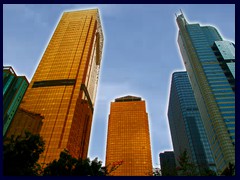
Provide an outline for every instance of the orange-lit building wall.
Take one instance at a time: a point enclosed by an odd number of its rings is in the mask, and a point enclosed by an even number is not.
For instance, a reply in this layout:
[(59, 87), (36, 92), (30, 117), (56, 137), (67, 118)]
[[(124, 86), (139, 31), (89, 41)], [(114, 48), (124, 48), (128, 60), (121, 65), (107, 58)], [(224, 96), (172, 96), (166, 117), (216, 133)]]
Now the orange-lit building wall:
[(39, 134), (42, 126), (42, 121), (44, 118), (44, 117), (38, 114), (35, 114), (33, 113), (20, 108), (19, 107), (11, 123), (7, 132), (6, 133), (6, 137), (9, 138), (13, 135), (14, 137), (20, 136), (24, 137), (25, 135), (25, 131), (31, 132), (33, 134)]
[(133, 101), (113, 102), (111, 103), (109, 119), (108, 124), (107, 147), (106, 156), (106, 163), (105, 165), (111, 168), (114, 162), (123, 161), (122, 165), (119, 166), (116, 170), (111, 173), (111, 175), (116, 176), (146, 176), (152, 174), (152, 164), (151, 151), (149, 130), (148, 119), (148, 115), (146, 112), (145, 101)]
[(46, 142), (44, 152), (39, 159), (40, 163), (48, 163), (54, 159), (58, 159), (61, 151), (67, 149), (73, 157), (77, 157), (86, 158), (87, 156), (93, 114), (101, 60), (103, 44), (103, 36), (98, 9), (91, 10), (85, 10), (68, 12), (64, 12), (46, 49), (27, 90), (20, 107), (32, 112), (41, 114), (44, 118), (42, 128), (40, 134)]

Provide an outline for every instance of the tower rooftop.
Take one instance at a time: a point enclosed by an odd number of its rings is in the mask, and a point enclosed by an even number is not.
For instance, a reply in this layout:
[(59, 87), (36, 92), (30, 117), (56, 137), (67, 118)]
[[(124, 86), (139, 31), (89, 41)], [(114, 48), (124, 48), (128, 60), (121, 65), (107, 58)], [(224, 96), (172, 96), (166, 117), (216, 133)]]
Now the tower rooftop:
[(141, 97), (137, 97), (128, 95), (129, 96), (126, 96), (118, 98), (115, 99), (115, 102), (120, 102), (133, 101), (141, 101)]

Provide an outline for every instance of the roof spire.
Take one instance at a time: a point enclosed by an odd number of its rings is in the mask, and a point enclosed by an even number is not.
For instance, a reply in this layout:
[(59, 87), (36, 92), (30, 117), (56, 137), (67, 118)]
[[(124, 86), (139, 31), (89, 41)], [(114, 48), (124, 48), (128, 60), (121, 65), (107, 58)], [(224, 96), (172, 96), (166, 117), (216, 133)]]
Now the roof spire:
[(182, 22), (183, 20), (184, 24), (188, 24), (188, 23), (184, 16), (182, 9), (180, 9), (180, 13), (181, 13), (178, 17), (177, 15), (177, 19), (179, 17), (181, 20), (182, 18)]
[(180, 11), (183, 16), (183, 13), (181, 9), (180, 10)]

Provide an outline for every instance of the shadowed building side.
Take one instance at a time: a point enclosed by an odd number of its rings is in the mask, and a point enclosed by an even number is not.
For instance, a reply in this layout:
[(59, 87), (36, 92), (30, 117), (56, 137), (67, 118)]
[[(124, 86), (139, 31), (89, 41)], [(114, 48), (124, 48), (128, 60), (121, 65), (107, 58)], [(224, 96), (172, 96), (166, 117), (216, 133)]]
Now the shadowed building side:
[(187, 72), (174, 72), (172, 75), (171, 87), (169, 100), (168, 115), (169, 123), (174, 151), (176, 162), (179, 166), (178, 160), (180, 156), (186, 150), (189, 157), (190, 162), (197, 165), (196, 169), (200, 174), (204, 172), (205, 169), (210, 169), (216, 172), (216, 168), (212, 153), (203, 123), (200, 114), (194, 95), (191, 85), (189, 81)]
[(42, 125), (42, 120), (45, 118), (39, 114), (27, 111), (21, 108), (18, 108), (18, 109), (7, 132), (5, 136), (10, 138), (13, 134), (16, 138), (18, 136), (22, 136), (22, 138), (25, 134), (25, 131), (27, 131), (33, 134), (40, 134), (41, 129)]
[(160, 153), (159, 155), (161, 168), (161, 172), (162, 176), (177, 176), (176, 165), (176, 163), (174, 153), (173, 151), (164, 151), (164, 153)]

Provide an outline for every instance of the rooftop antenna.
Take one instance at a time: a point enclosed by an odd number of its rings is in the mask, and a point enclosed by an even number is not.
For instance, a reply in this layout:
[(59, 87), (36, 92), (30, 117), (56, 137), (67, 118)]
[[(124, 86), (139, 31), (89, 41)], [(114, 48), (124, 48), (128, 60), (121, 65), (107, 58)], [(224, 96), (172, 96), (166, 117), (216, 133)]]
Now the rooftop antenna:
[(183, 20), (185, 24), (188, 24), (187, 20), (185, 18), (182, 10), (180, 8), (181, 15)]
[(180, 10), (180, 11), (183, 16), (183, 13), (181, 9)]

